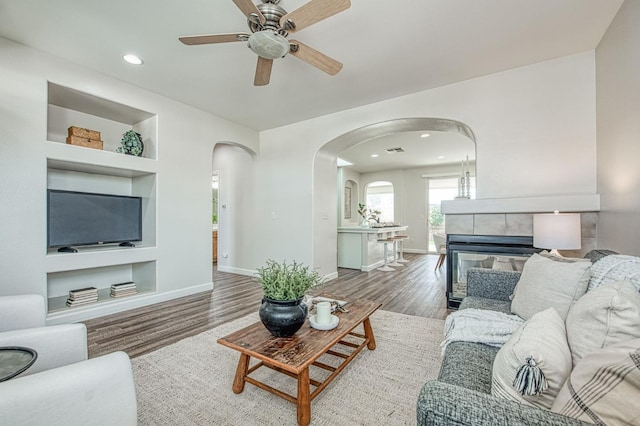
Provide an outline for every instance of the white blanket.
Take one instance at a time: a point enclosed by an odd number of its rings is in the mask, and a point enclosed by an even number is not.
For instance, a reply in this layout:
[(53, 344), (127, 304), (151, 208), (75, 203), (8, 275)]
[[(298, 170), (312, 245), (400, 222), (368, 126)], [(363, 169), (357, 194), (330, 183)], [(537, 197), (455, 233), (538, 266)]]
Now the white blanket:
[(524, 320), (516, 315), (511, 315), (495, 311), (476, 309), (464, 309), (451, 314), (446, 318), (444, 327), (445, 339), (441, 344), (443, 356), (448, 344), (458, 341), (473, 342), (486, 344), (492, 346), (500, 347), (506, 343), (515, 330), (523, 324)]

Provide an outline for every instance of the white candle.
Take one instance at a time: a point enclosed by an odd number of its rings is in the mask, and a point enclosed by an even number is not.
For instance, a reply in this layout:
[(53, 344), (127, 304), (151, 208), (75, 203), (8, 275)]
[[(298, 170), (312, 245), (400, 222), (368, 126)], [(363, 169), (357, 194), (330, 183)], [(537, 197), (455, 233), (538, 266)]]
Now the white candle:
[(316, 322), (319, 324), (331, 324), (331, 306), (330, 302), (320, 302), (316, 304)]

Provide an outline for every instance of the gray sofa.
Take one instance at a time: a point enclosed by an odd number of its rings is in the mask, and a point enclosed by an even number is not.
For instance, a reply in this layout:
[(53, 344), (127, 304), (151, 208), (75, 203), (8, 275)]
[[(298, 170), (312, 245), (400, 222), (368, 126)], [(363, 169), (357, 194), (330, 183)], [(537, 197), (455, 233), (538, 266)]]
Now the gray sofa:
[[(447, 347), (438, 379), (426, 382), (421, 391), (417, 403), (417, 424), (421, 426), (432, 425), (485, 425), (489, 426), (536, 425), (586, 425), (586, 423), (545, 410), (498, 398), (491, 395), (491, 384), (493, 361), (499, 349), (479, 343), (453, 342)], [(514, 272), (473, 268), (467, 274), (467, 295), (461, 303), (459, 309), (473, 308), (494, 310), (509, 313), (511, 302), (509, 298), (520, 276), (520, 272)], [(614, 252), (607, 250), (593, 250), (585, 256), (594, 262), (603, 257)]]

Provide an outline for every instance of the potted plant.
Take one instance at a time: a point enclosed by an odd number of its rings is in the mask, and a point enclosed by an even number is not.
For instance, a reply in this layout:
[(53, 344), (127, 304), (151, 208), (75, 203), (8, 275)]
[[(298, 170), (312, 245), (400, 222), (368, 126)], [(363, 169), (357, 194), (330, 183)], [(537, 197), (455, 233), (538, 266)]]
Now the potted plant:
[(379, 216), (382, 212), (367, 207), (365, 204), (359, 203), (358, 213), (362, 218), (361, 227), (369, 227), (371, 219), (377, 223), (380, 221)]
[(307, 266), (294, 262), (289, 265), (285, 262), (279, 263), (273, 260), (267, 260), (266, 266), (257, 269), (256, 279), (263, 289), (264, 296), (259, 312), (261, 320), (267, 329), (276, 337), (289, 337), (296, 333), (305, 322), (307, 314), (307, 306), (301, 302), (306, 291), (322, 282), (322, 279), (318, 273)]

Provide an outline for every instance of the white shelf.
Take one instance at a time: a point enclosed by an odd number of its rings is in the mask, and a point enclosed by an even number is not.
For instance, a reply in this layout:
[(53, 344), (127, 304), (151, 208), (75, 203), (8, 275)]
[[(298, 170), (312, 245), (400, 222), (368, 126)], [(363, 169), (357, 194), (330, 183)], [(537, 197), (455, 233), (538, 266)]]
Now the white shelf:
[(47, 163), (47, 167), (51, 169), (74, 171), (112, 176), (129, 177), (129, 178), (157, 173), (157, 160), (89, 148), (82, 147), (56, 142), (48, 141), (46, 147)]
[(68, 312), (79, 311), (98, 307), (105, 304), (116, 304), (120, 302), (137, 298), (151, 292), (149, 291), (140, 291), (139, 289), (137, 294), (119, 298), (115, 298), (110, 296), (111, 291), (110, 288), (102, 288), (98, 290), (98, 301), (90, 304), (72, 307), (67, 306), (66, 303), (68, 295), (59, 296), (48, 299), (48, 306), (49, 316), (54, 316), (59, 313), (64, 312)]
[(116, 245), (97, 248), (86, 248), (78, 247), (78, 253), (60, 253), (54, 252), (50, 253), (45, 256), (46, 271), (50, 273), (76, 270), (129, 264), (145, 262), (156, 260), (158, 250), (154, 247), (143, 247), (123, 248)]
[[(114, 153), (121, 144), (122, 135), (126, 132), (132, 130), (140, 134), (144, 145), (143, 157), (150, 159), (157, 159), (157, 115), (155, 114), (49, 82), (48, 87), (47, 126), (47, 140), (65, 145), (69, 127), (74, 126), (100, 131), (104, 151)], [(116, 167), (129, 168), (127, 164)]]
[(54, 105), (63, 108), (80, 112), (113, 121), (132, 125), (150, 118), (154, 116), (154, 114), (135, 108), (73, 89), (50, 82), (48, 84), (48, 101), (49, 105)]

